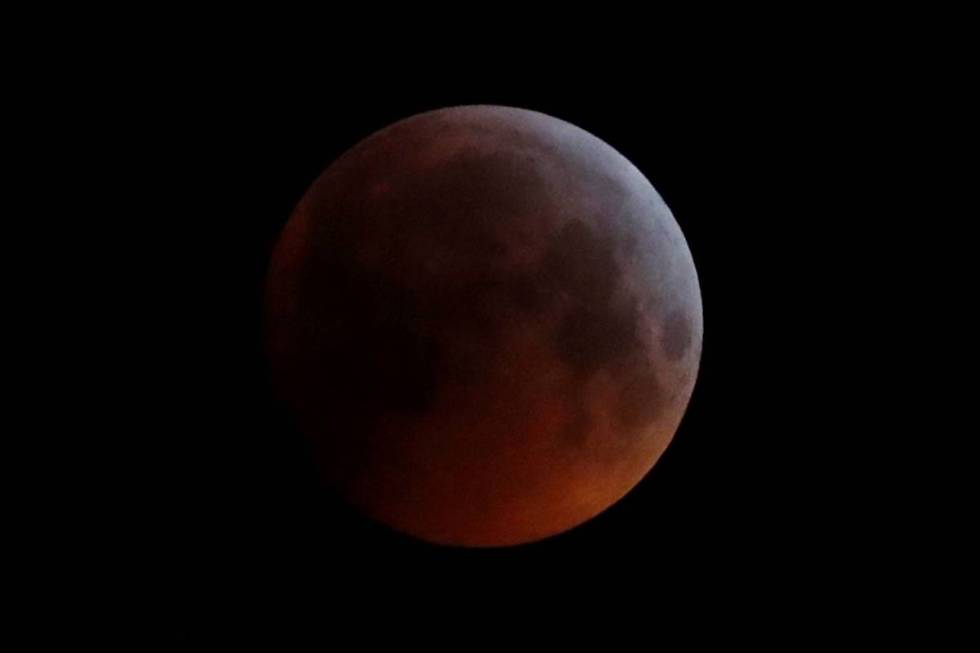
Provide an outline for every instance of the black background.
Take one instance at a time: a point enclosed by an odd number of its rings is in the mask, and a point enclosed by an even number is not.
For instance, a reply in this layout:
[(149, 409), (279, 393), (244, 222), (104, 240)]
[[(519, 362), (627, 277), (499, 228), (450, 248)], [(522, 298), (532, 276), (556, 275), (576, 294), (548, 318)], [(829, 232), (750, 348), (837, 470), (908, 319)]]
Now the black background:
[[(565, 70), (551, 66), (470, 69), (422, 76), (407, 64), (284, 80), (274, 74), (199, 75), (142, 98), (153, 109), (134, 135), (137, 149), (155, 151), (154, 167), (137, 170), (140, 198), (154, 208), (140, 219), (128, 252), (149, 275), (131, 281), (130, 297), (149, 300), (139, 317), (138, 374), (131, 386), (133, 437), (151, 444), (129, 467), (150, 493), (133, 509), (147, 521), (145, 561), (163, 598), (166, 635), (190, 639), (201, 633), (276, 631), (283, 621), (315, 630), (341, 627), (351, 616), (370, 615), (381, 629), (394, 616), (423, 623), (452, 611), (467, 613), (490, 628), (501, 612), (559, 613), (566, 601), (589, 613), (639, 594), (643, 611), (659, 601), (689, 606), (718, 601), (729, 615), (745, 611), (762, 595), (773, 615), (792, 616), (795, 596), (830, 581), (853, 552), (854, 499), (842, 501), (856, 423), (844, 419), (842, 387), (828, 384), (846, 358), (833, 335), (850, 299), (830, 294), (850, 247), (827, 226), (827, 205), (848, 206), (851, 189), (835, 145), (841, 124), (863, 119), (844, 112), (808, 63), (715, 59), (702, 65), (648, 67), (613, 77), (605, 67)], [(521, 547), (479, 550), (445, 548), (412, 540), (358, 516), (318, 482), (304, 442), (272, 391), (261, 349), (261, 290), (271, 249), (292, 208), (319, 173), (344, 151), (380, 127), (423, 110), (472, 103), (509, 105), (538, 110), (574, 123), (609, 143), (637, 165), (667, 201), (687, 238), (699, 274), (704, 306), (704, 346), (700, 373), (689, 408), (673, 443), (649, 475), (627, 497), (593, 520), (565, 534)]]

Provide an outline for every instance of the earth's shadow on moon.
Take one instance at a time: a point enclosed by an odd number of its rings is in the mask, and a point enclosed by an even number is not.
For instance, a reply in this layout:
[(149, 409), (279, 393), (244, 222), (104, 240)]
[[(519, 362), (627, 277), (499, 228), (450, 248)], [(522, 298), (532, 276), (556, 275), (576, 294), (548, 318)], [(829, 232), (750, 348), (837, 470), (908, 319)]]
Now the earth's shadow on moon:
[(266, 339), (274, 379), (333, 487), (354, 506), (397, 530), (434, 542), (478, 547), (539, 541), (590, 519), (622, 497), (647, 473), (672, 438), (693, 389), (701, 348), (701, 307), (696, 273), (681, 232), (657, 192), (624, 158), (589, 134), (542, 114), (498, 107), (465, 107), (416, 116), (377, 133), (345, 154), (318, 179), (296, 209), (273, 255), (267, 294)]

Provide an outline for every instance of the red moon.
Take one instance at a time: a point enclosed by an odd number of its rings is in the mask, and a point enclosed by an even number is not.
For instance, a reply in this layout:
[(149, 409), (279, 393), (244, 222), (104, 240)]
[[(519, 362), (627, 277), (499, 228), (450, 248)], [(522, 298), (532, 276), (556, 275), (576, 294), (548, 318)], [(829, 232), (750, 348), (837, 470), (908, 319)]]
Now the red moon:
[(311, 186), (286, 224), (271, 259), (265, 298), (266, 347), (274, 380), (298, 424), (313, 444), (324, 478), (359, 510), (399, 531), (435, 543), (466, 546), (506, 546), (538, 540), (582, 524), (620, 499), (652, 468), (675, 434), (693, 390), (701, 354), (702, 312), (698, 280), (689, 247), (669, 209), (645, 176), (610, 146), (574, 125), (540, 113), (497, 106), (466, 106), (428, 112), (397, 122), (359, 143), (330, 166)]

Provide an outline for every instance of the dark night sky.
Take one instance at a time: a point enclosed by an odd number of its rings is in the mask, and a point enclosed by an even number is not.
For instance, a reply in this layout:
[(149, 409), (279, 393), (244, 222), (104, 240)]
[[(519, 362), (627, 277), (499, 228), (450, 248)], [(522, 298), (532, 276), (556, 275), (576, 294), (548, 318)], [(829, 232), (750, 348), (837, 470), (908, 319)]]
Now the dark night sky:
[[(773, 595), (790, 594), (832, 570), (845, 547), (840, 524), (858, 518), (849, 510), (827, 525), (843, 490), (834, 484), (841, 456), (828, 428), (842, 422), (824, 411), (835, 391), (817, 371), (834, 349), (824, 334), (833, 329), (826, 290), (836, 272), (811, 266), (831, 239), (823, 232), (827, 200), (816, 191), (837, 188), (835, 202), (847, 195), (844, 173), (830, 162), (828, 108), (795, 68), (754, 71), (749, 64), (717, 62), (694, 72), (648, 73), (642, 85), (598, 74), (517, 77), (508, 71), (418, 79), (404, 71), (285, 81), (240, 76), (214, 84), (200, 79), (166, 102), (149, 143), (173, 166), (168, 174), (149, 178), (145, 191), (164, 208), (146, 232), (161, 263), (153, 277), (164, 300), (152, 315), (155, 371), (147, 437), (158, 445), (145, 472), (154, 480), (150, 501), (155, 567), (161, 570), (175, 634), (221, 631), (227, 624), (271, 622), (301, 604), (312, 622), (341, 623), (348, 614), (423, 615), (451, 606), (487, 616), (481, 606), (603, 602), (622, 591), (637, 591), (649, 601), (693, 602), (702, 591), (736, 603), (744, 586)], [(613, 145), (643, 172), (668, 203), (688, 240), (701, 281), (705, 329), (700, 375), (686, 416), (671, 446), (646, 479), (620, 503), (578, 529), (533, 545), (497, 550), (447, 549), (411, 540), (363, 519), (318, 485), (305, 445), (272, 393), (261, 348), (261, 289), (271, 247), (295, 204), (315, 177), (343, 151), (380, 127), (423, 110), (474, 102), (531, 108), (574, 123)]]

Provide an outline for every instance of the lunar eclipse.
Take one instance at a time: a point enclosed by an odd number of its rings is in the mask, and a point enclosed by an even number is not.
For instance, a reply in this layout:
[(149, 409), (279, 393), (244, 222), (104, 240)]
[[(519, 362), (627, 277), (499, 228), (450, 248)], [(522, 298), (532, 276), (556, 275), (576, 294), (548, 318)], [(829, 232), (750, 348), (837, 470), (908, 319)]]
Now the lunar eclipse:
[(426, 112), (388, 126), (353, 147), (325, 170), (298, 203), (273, 252), (265, 287), (265, 346), (275, 385), (313, 449), (324, 479), (359, 511), (399, 531), (438, 544), (478, 547), (522, 544), (563, 532), (594, 517), (628, 493), (655, 464), (674, 436), (692, 394), (700, 360), (703, 323), (700, 291), (693, 260), (682, 232), (663, 199), (638, 169), (606, 143), (574, 125), (537, 112), (497, 106), (466, 106)]

